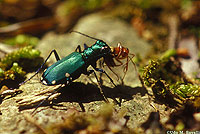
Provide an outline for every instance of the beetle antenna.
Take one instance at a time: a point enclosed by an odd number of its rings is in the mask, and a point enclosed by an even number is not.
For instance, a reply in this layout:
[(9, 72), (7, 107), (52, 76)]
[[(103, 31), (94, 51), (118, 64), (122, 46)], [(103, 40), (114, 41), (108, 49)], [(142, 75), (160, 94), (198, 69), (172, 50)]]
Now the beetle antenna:
[(74, 32), (82, 35), (95, 40), (100, 40), (100, 39), (93, 37), (90, 36), (86, 34), (76, 31), (70, 31), (70, 33)]

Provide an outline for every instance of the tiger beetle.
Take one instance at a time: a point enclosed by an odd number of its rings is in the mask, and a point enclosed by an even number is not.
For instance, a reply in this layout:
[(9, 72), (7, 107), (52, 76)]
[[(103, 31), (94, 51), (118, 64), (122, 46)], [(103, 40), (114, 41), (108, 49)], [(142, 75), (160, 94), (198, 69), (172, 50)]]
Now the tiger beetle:
[[(99, 71), (97, 72), (103, 73), (108, 77), (112, 84), (116, 87), (116, 86), (110, 76), (102, 69), (96, 67), (96, 63), (101, 57), (105, 58), (111, 54), (111, 49), (104, 41), (87, 35), (77, 31), (71, 31), (77, 33), (90, 38), (96, 40), (95, 44), (94, 44), (90, 47), (88, 47), (85, 43), (84, 45), (84, 49), (82, 52), (80, 45), (78, 45), (74, 52), (73, 52), (67, 56), (62, 59), (61, 60), (59, 56), (55, 49), (51, 51), (49, 55), (41, 66), (35, 73), (35, 74), (25, 81), (19, 84), (20, 85), (24, 84), (25, 83), (34, 77), (43, 68), (45, 64), (52, 54), (53, 52), (57, 61), (57, 62), (52, 65), (45, 70), (42, 75), (40, 80), (44, 85), (51, 86), (56, 85), (60, 85), (57, 90), (55, 90), (44, 100), (38, 104), (34, 111), (31, 113), (34, 113), (37, 109), (37, 108), (43, 104), (45, 100), (48, 100), (49, 97), (60, 89), (60, 88), (65, 86), (69, 84), (74, 80), (78, 79), (79, 78), (81, 74), (89, 75), (93, 73), (98, 83), (99, 88), (102, 95), (105, 101), (108, 102), (107, 98), (105, 96), (101, 87), (101, 85), (94, 70)], [(86, 69), (91, 65), (94, 68), (90, 70)]]

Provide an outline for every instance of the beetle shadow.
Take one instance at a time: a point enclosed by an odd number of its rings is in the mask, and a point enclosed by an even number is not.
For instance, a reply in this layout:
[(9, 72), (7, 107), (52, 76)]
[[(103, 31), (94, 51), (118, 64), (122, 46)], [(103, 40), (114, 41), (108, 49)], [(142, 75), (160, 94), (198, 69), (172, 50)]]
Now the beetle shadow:
[[(61, 107), (63, 106), (58, 103), (63, 102), (78, 102), (83, 112), (85, 109), (83, 105), (83, 103), (87, 103), (95, 101), (100, 101), (105, 100), (100, 92), (100, 90), (97, 85), (91, 84), (86, 84), (79, 82), (74, 82), (62, 88), (58, 91), (62, 94), (56, 98), (58, 99), (53, 100), (53, 104), (52, 102), (51, 106), (57, 105), (55, 106), (61, 106)], [(133, 95), (140, 93), (142, 97), (143, 96), (147, 93), (147, 90), (145, 88), (139, 87), (135, 87), (133, 88), (129, 86), (122, 85), (118, 85), (117, 87), (111, 88), (106, 86), (102, 86), (102, 87), (105, 97), (113, 99), (115, 102), (117, 97), (122, 99), (129, 100), (133, 99)], [(34, 106), (20, 106), (19, 108), (20, 112), (22, 110), (34, 108)], [(45, 102), (42, 106), (49, 106), (49, 103)]]
[[(97, 85), (91, 84), (86, 84), (79, 82), (74, 82), (69, 85), (64, 87), (60, 90), (61, 95), (55, 100), (54, 101), (55, 103), (66, 102), (75, 102), (79, 103), (80, 106), (83, 107), (82, 103), (87, 103), (95, 101), (100, 101), (105, 100), (100, 92), (100, 90)], [(117, 97), (122, 99), (129, 100), (133, 99), (133, 95), (140, 93), (142, 97), (143, 96), (148, 93), (146, 89), (142, 87), (132, 87), (124, 85), (118, 85), (117, 87), (111, 88), (106, 86), (102, 86), (102, 87), (105, 97), (113, 99), (115, 102)], [(84, 112), (83, 108), (82, 109)]]

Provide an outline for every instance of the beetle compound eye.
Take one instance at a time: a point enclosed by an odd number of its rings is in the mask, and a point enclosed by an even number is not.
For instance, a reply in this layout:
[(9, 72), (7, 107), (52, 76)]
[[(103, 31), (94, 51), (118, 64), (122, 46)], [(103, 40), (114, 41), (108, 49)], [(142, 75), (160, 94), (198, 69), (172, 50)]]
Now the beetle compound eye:
[(111, 51), (110, 47), (106, 46), (104, 47), (102, 47), (100, 51), (106, 54), (111, 53), (113, 52)]
[(100, 50), (100, 52), (105, 53), (105, 49), (106, 51), (105, 47), (102, 47)]

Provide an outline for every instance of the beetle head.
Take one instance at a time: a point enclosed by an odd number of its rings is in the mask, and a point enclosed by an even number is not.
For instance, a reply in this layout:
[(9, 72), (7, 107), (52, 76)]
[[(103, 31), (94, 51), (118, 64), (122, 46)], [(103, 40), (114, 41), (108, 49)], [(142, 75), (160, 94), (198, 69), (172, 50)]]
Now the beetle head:
[(100, 40), (98, 40), (93, 47), (93, 50), (97, 52), (101, 55), (105, 55), (110, 54), (111, 50), (111, 49), (104, 41)]

